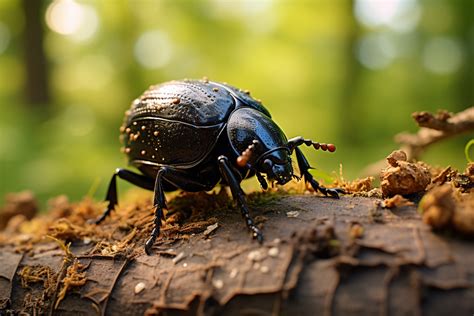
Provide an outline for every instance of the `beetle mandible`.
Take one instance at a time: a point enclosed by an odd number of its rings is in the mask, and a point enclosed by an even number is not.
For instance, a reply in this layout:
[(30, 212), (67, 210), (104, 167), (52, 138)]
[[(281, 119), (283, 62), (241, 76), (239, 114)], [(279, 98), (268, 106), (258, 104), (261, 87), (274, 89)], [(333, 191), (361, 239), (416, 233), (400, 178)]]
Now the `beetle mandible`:
[[(262, 188), (268, 189), (268, 181), (282, 185), (294, 178), (302, 178), (316, 190), (327, 196), (338, 198), (342, 190), (325, 188), (318, 183), (308, 171), (311, 167), (299, 147), (304, 144), (319, 149), (334, 151), (335, 145), (315, 142), (299, 136), (288, 140), (283, 132), (272, 119), (268, 110), (258, 101), (252, 98), (248, 93), (227, 84), (214, 82), (205, 79), (172, 81), (152, 86), (133, 102), (130, 109), (125, 114), (124, 122), (120, 129), (125, 152), (131, 165), (137, 167), (141, 174), (124, 169), (117, 169), (112, 177), (106, 194), (107, 208), (95, 222), (97, 224), (103, 221), (118, 204), (116, 181), (117, 177), (143, 188), (154, 191), (153, 203), (155, 210), (154, 227), (149, 238), (145, 244), (145, 251), (149, 256), (153, 245), (160, 232), (160, 227), (164, 218), (163, 209), (166, 208), (165, 193), (179, 189), (190, 192), (209, 191), (219, 183), (229, 186), (233, 197), (236, 201), (248, 228), (259, 242), (263, 242), (263, 235), (250, 216), (245, 196), (240, 184), (243, 179), (256, 176)], [(300, 177), (294, 175), (291, 158), (294, 151), (300, 172)]]

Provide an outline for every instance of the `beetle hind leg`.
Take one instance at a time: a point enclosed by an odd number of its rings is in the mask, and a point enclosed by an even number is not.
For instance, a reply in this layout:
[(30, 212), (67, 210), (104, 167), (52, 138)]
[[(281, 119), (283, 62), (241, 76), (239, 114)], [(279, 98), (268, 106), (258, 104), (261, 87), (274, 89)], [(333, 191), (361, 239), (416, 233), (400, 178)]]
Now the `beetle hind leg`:
[(162, 222), (164, 218), (163, 208), (166, 208), (166, 202), (163, 187), (163, 176), (167, 173), (168, 169), (164, 167), (158, 170), (154, 186), (154, 202), (153, 204), (155, 209), (154, 216), (154, 226), (151, 235), (145, 244), (145, 251), (147, 255), (151, 255), (151, 250), (156, 240), (160, 233), (160, 229)]
[(346, 192), (342, 189), (338, 188), (327, 188), (319, 184), (313, 177), (308, 170), (312, 168), (304, 155), (299, 147), (295, 147), (295, 152), (297, 159), (298, 166), (301, 173), (301, 177), (303, 177), (305, 182), (309, 182), (315, 191), (318, 191), (327, 196), (335, 198), (339, 198), (339, 193), (343, 194)]
[(220, 171), (223, 177), (226, 182), (230, 187), (233, 197), (236, 201), (248, 228), (252, 233), (253, 238), (257, 240), (261, 244), (263, 241), (263, 235), (261, 231), (255, 224), (249, 213), (249, 209), (245, 198), (245, 194), (240, 186), (240, 184), (234, 173), (230, 164), (227, 157), (221, 155), (218, 159)]
[(153, 180), (143, 175), (138, 174), (134, 172), (124, 169), (117, 168), (110, 181), (105, 200), (108, 202), (107, 208), (104, 211), (97, 219), (90, 221), (95, 224), (98, 224), (105, 220), (118, 203), (117, 190), (116, 178), (118, 177), (122, 179), (135, 185), (148, 190), (153, 190)]

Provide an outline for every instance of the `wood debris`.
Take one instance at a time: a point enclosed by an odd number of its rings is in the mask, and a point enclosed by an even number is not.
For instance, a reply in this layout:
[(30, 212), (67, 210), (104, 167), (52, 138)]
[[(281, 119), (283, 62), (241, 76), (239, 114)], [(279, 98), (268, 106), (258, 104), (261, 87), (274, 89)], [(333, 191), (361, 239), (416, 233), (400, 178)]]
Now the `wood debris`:
[(381, 180), (381, 189), (384, 197), (391, 197), (398, 194), (402, 195), (406, 195), (423, 192), (431, 181), (431, 175), (428, 169), (422, 163), (413, 163), (406, 161), (406, 155), (400, 151), (395, 151), (386, 158), (390, 166), (382, 170), (380, 174)]

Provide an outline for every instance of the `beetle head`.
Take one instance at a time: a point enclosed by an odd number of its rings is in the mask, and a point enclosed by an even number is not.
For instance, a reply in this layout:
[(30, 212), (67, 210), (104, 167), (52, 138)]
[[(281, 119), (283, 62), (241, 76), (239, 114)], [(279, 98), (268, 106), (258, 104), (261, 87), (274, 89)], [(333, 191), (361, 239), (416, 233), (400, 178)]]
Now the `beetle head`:
[(291, 153), (288, 147), (284, 146), (273, 148), (265, 148), (265, 145), (256, 140), (255, 140), (248, 147), (237, 159), (237, 165), (240, 167), (247, 167), (255, 170), (262, 187), (266, 188), (267, 184), (265, 180), (261, 175), (261, 173), (267, 174), (267, 179), (271, 182), (276, 182), (281, 185), (282, 185), (290, 181), (293, 176), (293, 169), (291, 161)]
[(269, 151), (260, 157), (256, 165), (257, 172), (261, 172), (266, 174), (268, 180), (272, 182), (274, 181), (281, 185), (285, 184), (291, 180), (293, 176), (293, 169), (289, 150), (285, 147), (280, 147)]

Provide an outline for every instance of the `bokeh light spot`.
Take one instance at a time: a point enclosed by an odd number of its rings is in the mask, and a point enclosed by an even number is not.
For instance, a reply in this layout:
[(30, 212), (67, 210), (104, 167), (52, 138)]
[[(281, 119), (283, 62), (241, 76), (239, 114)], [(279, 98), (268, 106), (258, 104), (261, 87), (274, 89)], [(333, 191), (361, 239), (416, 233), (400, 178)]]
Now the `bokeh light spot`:
[(50, 29), (60, 34), (67, 35), (73, 34), (75, 32), (79, 29), (82, 18), (83, 12), (81, 6), (74, 1), (70, 0), (56, 0), (51, 3), (46, 12), (46, 22)]
[(75, 2), (74, 0), (54, 0), (49, 6), (46, 12), (46, 23), (51, 30), (60, 34), (69, 36), (74, 40), (78, 41), (78, 42), (90, 39), (97, 32), (99, 25), (99, 20), (97, 12), (93, 7)]
[(369, 27), (373, 27), (386, 26), (395, 31), (402, 32), (408, 32), (414, 30), (418, 24), (421, 16), (421, 8), (417, 0), (356, 0), (354, 10), (354, 14), (359, 22)]
[(385, 68), (391, 64), (396, 56), (396, 48), (394, 44), (387, 35), (381, 34), (371, 34), (363, 37), (358, 43), (356, 55), (361, 64), (370, 69), (376, 70)]
[(170, 61), (172, 54), (172, 49), (171, 44), (168, 38), (167, 34), (159, 30), (153, 30), (144, 33), (139, 37), (135, 44), (134, 50), (135, 56), (137, 60), (143, 67), (153, 69), (161, 68), (167, 65)]
[(463, 53), (461, 44), (453, 38), (445, 37), (437, 37), (432, 39), (425, 45), (422, 56), (423, 66), (430, 71), (437, 74), (450, 74), (456, 72), (461, 67), (463, 59)]
[(99, 28), (99, 18), (97, 12), (92, 6), (82, 5), (82, 20), (79, 29), (71, 35), (72, 39), (78, 42), (86, 41), (92, 38), (96, 33)]
[(276, 29), (278, 20), (275, 11), (276, 4), (274, 0), (261, 0), (257, 1), (247, 0), (237, 0), (233, 1), (225, 0), (211, 0), (212, 5), (208, 7), (210, 11), (216, 19), (227, 20), (233, 18), (240, 20), (251, 32), (261, 34), (270, 33)]

